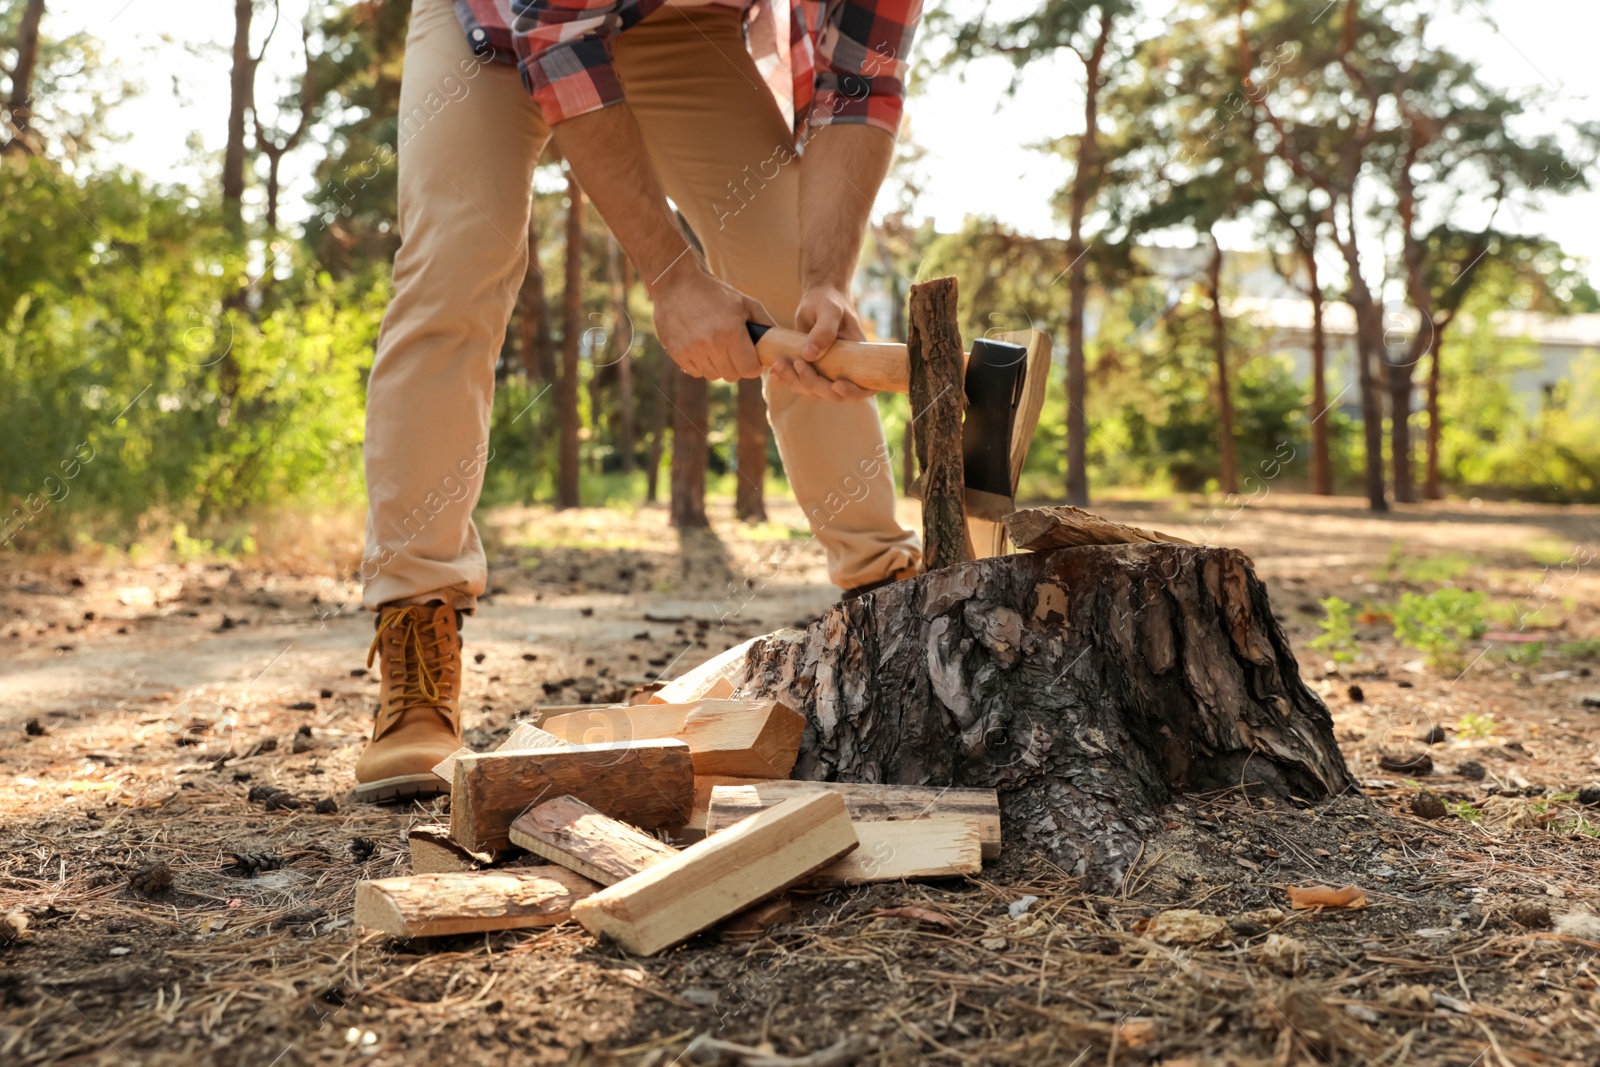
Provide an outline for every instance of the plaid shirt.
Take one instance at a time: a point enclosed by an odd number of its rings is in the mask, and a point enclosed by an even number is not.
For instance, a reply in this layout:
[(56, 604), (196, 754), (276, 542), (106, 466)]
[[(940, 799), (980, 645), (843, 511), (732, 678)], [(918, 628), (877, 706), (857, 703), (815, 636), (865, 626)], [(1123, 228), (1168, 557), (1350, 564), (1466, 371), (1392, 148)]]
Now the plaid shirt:
[[(760, 70), (797, 134), (834, 122), (873, 125), (897, 134), (903, 108), (904, 84), (915, 27), (921, 15), (922, 0), (712, 0), (745, 9), (750, 48)], [(515, 64), (549, 125), (624, 101), (624, 90), (611, 61), (617, 34), (634, 26), (661, 6), (664, 0), (454, 0), (454, 8), (476, 54)], [(780, 47), (778, 28), (788, 22), (787, 47)]]

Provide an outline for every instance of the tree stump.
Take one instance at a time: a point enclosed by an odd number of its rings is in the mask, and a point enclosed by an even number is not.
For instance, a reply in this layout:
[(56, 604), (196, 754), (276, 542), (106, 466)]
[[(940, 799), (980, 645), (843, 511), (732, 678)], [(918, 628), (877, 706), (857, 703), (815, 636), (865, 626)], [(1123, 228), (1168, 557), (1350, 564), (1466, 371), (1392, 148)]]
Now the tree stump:
[(1247, 557), (1233, 549), (1163, 543), (1076, 547), (972, 561), (889, 586), (832, 608), (804, 632), (788, 631), (756, 641), (736, 682), (741, 695), (775, 696), (808, 717), (796, 779), (997, 788), (1008, 846), (1036, 849), (1097, 887), (1118, 885), (1165, 802), (1178, 793), (1245, 787), (1255, 794), (1315, 801), (1354, 787), (1334, 739), (1329, 711), (1301, 680), (1292, 651)]

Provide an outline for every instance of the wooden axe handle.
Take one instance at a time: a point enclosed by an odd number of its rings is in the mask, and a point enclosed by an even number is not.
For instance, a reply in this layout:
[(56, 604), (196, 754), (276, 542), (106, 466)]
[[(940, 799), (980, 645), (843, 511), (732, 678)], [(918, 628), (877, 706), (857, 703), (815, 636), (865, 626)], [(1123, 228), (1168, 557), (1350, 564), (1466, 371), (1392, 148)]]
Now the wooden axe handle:
[[(812, 365), (825, 377), (831, 380), (847, 379), (866, 389), (904, 394), (909, 391), (909, 365), (906, 345), (896, 343), (874, 343), (838, 340)], [(800, 360), (806, 335), (796, 331), (774, 327), (767, 329), (756, 342), (756, 349), (763, 366), (769, 366), (778, 359)]]

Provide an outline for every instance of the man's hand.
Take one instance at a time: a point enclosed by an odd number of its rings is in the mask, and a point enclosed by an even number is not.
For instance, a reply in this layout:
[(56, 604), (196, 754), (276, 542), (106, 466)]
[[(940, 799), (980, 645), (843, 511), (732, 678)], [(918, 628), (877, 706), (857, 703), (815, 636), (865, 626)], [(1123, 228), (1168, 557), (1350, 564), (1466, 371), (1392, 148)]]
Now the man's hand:
[(852, 302), (845, 292), (830, 286), (807, 289), (796, 311), (796, 328), (809, 334), (800, 361), (779, 360), (772, 365), (772, 376), (780, 384), (794, 391), (817, 399), (851, 401), (870, 397), (873, 393), (847, 380), (831, 381), (824, 377), (812, 366), (832, 345), (836, 339), (864, 340), (865, 336)]
[(701, 270), (698, 263), (685, 259), (652, 292), (658, 338), (679, 367), (692, 376), (715, 380), (732, 381), (760, 376), (763, 370), (745, 324), (750, 321), (772, 324), (772, 318), (760, 303)]

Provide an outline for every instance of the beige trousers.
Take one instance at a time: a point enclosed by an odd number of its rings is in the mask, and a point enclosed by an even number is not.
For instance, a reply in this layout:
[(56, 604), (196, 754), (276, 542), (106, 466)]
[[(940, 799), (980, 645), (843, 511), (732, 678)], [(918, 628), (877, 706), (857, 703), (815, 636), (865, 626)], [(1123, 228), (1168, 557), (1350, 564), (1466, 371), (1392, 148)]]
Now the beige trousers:
[[(394, 264), (394, 295), (382, 325), (369, 384), (365, 449), (369, 510), (362, 571), (365, 606), (438, 600), (469, 610), (487, 586), (487, 561), (471, 518), (491, 456), (488, 441), (495, 365), (526, 264), (533, 170), (551, 134), (512, 68), (475, 59), (448, 0), (416, 0), (407, 41), (399, 117), (398, 208), (402, 243)], [(782, 325), (790, 325), (800, 296), (798, 269), (798, 162), (785, 121), (743, 44), (739, 12), (727, 6), (665, 8), (620, 37), (615, 60), (658, 175), (703, 244), (713, 273), (763, 303)], [(788, 478), (826, 555), (830, 579), (847, 588), (920, 564), (919, 539), (895, 521), (892, 470), (874, 400), (837, 403), (808, 399), (767, 381), (768, 410)]]

